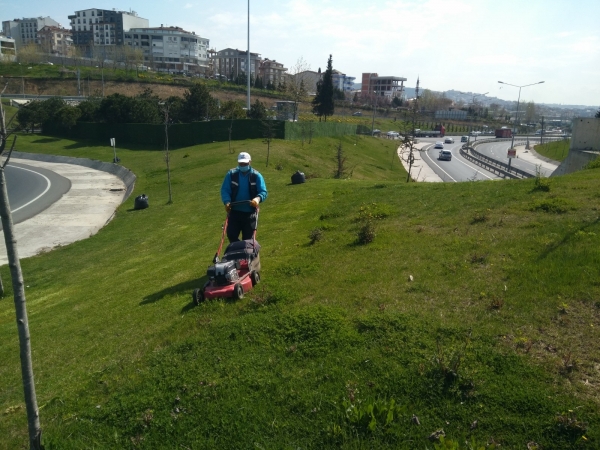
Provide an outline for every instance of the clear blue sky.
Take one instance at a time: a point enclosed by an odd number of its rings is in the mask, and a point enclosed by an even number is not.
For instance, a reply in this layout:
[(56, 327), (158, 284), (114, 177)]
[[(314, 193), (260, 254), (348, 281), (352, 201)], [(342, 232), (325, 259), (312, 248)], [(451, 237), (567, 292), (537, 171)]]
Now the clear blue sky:
[[(519, 86), (544, 80), (544, 84), (522, 89), (521, 100), (536, 102), (600, 106), (600, 0), (267, 0), (250, 0), (251, 32), (250, 50), (291, 67), (301, 57), (314, 69), (325, 68), (328, 55), (333, 54), (334, 68), (360, 80), (362, 71), (405, 77), (407, 86), (414, 87), (418, 75), (422, 86), (438, 91), (453, 89), (468, 92), (484, 93), (508, 100), (517, 100), (518, 89), (498, 84), (499, 80)], [(140, 16), (149, 19), (151, 26), (179, 26), (209, 39), (211, 48), (220, 49), (227, 47), (246, 49), (247, 0), (227, 0), (216, 2), (193, 0), (176, 1), (172, 0), (154, 1), (130, 0), (126, 2), (95, 0), (90, 2), (70, 0), (55, 2), (44, 0), (0, 0), (0, 16), (2, 20), (38, 16), (49, 16), (68, 27), (68, 15), (79, 9), (96, 8), (137, 11)]]

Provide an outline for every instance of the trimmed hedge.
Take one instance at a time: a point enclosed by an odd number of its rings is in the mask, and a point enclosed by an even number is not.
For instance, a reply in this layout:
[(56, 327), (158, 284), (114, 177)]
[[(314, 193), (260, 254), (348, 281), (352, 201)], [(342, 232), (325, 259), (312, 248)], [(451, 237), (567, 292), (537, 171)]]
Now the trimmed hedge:
[(309, 134), (313, 137), (326, 137), (346, 135), (356, 135), (357, 125), (353, 124), (333, 122), (285, 122), (285, 140), (300, 140), (303, 138), (308, 139)]

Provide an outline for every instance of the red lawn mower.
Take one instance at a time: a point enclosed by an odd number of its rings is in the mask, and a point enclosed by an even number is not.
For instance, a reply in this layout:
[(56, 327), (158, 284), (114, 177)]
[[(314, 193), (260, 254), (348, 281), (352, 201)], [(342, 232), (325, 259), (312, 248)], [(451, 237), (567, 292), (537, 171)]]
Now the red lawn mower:
[[(223, 227), (220, 245), (213, 259), (213, 265), (209, 266), (207, 272), (208, 280), (202, 288), (197, 288), (192, 292), (193, 301), (197, 305), (210, 298), (231, 298), (240, 299), (257, 284), (260, 282), (260, 272), (261, 268), (259, 252), (260, 246), (256, 240), (256, 229), (253, 233), (252, 239), (233, 242), (228, 245), (222, 258), (220, 256), (227, 230), (229, 215), (228, 214)], [(249, 203), (250, 201), (231, 202), (232, 207), (237, 204)], [(259, 210), (257, 206), (256, 211), (256, 228), (258, 227), (258, 216)]]

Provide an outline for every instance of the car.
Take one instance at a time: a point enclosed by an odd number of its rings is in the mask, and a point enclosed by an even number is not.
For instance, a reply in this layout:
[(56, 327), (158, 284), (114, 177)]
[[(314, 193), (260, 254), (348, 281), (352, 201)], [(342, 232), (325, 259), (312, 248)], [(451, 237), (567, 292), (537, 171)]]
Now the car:
[(376, 129), (375, 129), (372, 131), (372, 135), (380, 135), (381, 131), (382, 130)]
[(479, 131), (471, 131), (471, 135), (474, 136), (481, 135), (481, 132)]
[(461, 138), (461, 142), (468, 142), (469, 139), (468, 136), (462, 136)]
[(394, 138), (399, 137), (399, 132), (392, 131), (388, 131), (390, 132), (387, 132), (387, 136), (391, 138)]
[(351, 115), (354, 116), (362, 116), (362, 112), (358, 111), (356, 112), (355, 112)]
[(55, 65), (53, 63), (48, 61), (49, 62), (45, 62), (44, 64), (49, 65)]
[(446, 137), (444, 141), (445, 144), (452, 144), (454, 143), (454, 139), (451, 137)]
[(443, 149), (444, 147), (444, 146), (443, 142), (439, 141), (438, 140), (435, 144), (434, 148), (437, 149)]
[(438, 159), (441, 160), (446, 160), (451, 161), (452, 157), (452, 153), (448, 150), (441, 150), (439, 153)]

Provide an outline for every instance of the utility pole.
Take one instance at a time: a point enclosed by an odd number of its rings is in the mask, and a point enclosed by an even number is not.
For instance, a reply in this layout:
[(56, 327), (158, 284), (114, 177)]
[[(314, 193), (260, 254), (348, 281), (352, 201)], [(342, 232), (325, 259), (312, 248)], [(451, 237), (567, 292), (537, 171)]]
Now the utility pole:
[(247, 35), (247, 44), (248, 48), (247, 53), (247, 114), (249, 114), (251, 106), (250, 91), (250, 76), (251, 72), (250, 59), (250, 0), (248, 0), (248, 12)]

